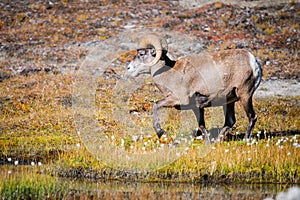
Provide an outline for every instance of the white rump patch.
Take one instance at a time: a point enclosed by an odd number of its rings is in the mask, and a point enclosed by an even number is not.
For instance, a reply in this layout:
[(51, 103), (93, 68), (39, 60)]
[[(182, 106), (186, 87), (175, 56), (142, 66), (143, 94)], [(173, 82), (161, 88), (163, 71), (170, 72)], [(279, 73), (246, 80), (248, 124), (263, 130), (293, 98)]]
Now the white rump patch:
[(252, 67), (254, 78), (255, 76), (255, 88), (256, 90), (259, 85), (261, 81), (262, 75), (262, 70), (260, 66), (257, 62), (254, 56), (254, 55), (249, 52), (248, 51), (249, 57), (250, 66)]

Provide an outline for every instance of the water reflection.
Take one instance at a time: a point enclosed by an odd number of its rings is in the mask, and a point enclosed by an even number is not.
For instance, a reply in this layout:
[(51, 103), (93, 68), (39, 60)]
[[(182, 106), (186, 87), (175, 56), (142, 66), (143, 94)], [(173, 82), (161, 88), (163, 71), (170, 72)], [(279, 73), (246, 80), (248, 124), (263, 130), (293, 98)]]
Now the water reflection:
[(84, 180), (78, 180), (73, 182), (74, 186), (76, 189), (72, 195), (76, 196), (80, 196), (84, 193), (90, 197), (121, 199), (263, 199), (268, 197), (275, 198), (276, 194), (287, 189), (287, 188), (292, 186), (276, 184), (200, 184), (174, 183), (157, 182), (157, 183), (128, 182), (116, 181), (98, 181), (96, 182)]
[[(209, 199), (207, 200), (214, 199), (261, 199), (270, 198), (274, 199), (278, 193), (285, 191), (296, 185), (270, 184), (212, 184), (190, 183), (159, 182), (147, 183), (139, 181), (136, 182), (132, 181), (103, 180), (77, 179), (53, 177), (40, 173), (39, 167), (27, 166), (10, 166), (0, 166), (0, 181), (4, 183), (5, 188), (15, 188), (12, 186), (5, 186), (5, 184), (11, 184), (15, 183), (24, 185), (16, 187), (19, 188), (25, 187), (27, 188), (39, 186), (40, 189), (49, 188), (47, 185), (51, 184), (58, 188), (49, 192), (50, 196), (54, 194), (59, 197), (65, 197), (62, 199)], [(29, 193), (27, 194), (18, 194), (25, 198), (35, 196), (38, 195)], [(30, 192), (38, 192), (38, 190), (33, 190)], [(0, 197), (1, 195), (1, 186), (0, 188)], [(16, 180), (14, 181), (6, 181), (8, 180)]]

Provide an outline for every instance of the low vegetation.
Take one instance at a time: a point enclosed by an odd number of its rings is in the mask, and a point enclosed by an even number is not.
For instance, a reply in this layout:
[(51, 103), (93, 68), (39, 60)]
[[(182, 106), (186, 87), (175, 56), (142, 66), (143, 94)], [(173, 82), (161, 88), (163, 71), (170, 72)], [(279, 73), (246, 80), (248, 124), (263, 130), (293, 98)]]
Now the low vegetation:
[(40, 175), (37, 174), (37, 169), (29, 169), (33, 167), (25, 167), (21, 169), (16, 167), (14, 170), (12, 166), (9, 170), (1, 166), (0, 170), (4, 170), (1, 173), (0, 194), (0, 198), (9, 200), (26, 199), (63, 199), (68, 195), (70, 190), (67, 185), (50, 176)]
[[(204, 145), (200, 137), (193, 139), (185, 154), (167, 165), (150, 171), (122, 170), (107, 165), (96, 158), (85, 148), (84, 143), (78, 134), (72, 107), (73, 95), (72, 86), (80, 63), (97, 42), (111, 37), (129, 27), (160, 28), (191, 34), (202, 41), (200, 49), (211, 50), (241, 48), (251, 49), (262, 65), (265, 79), (299, 79), (299, 40), (299, 4), (293, 1), (289, 4), (266, 7), (245, 8), (219, 3), (188, 10), (164, 0), (159, 6), (156, 1), (150, 0), (137, 5), (147, 12), (136, 11), (136, 4), (129, 1), (90, 1), (89, 5), (80, 1), (69, 1), (44, 2), (25, 1), (18, 4), (8, 0), (0, 4), (1, 57), (0, 62), (0, 165), (4, 170), (0, 170), (0, 197), (6, 199), (27, 199), (76, 197), (74, 191), (55, 178), (62, 177), (114, 180), (132, 180), (144, 182), (156, 182), (161, 181), (199, 183), (232, 182), (265, 183), (300, 183), (300, 151), (300, 119), (300, 96), (282, 96), (255, 99), (254, 104), (259, 118), (256, 124), (252, 139), (245, 141), (241, 139), (246, 129), (246, 119), (241, 107), (237, 103), (236, 124), (224, 142)], [(135, 93), (124, 99), (127, 114), (136, 125), (145, 129), (150, 135), (142, 140), (134, 139), (138, 134), (127, 131), (126, 124), (121, 124), (112, 116), (115, 107), (122, 106), (114, 104), (114, 93), (113, 88), (118, 80), (118, 73), (133, 56), (135, 52), (126, 52), (97, 81), (98, 87), (96, 93), (97, 116), (95, 118), (102, 131), (113, 145), (126, 151), (137, 151), (145, 154), (162, 144), (172, 144), (178, 130), (192, 133), (193, 124), (188, 124), (186, 129), (180, 126), (183, 119), (179, 112), (171, 109), (166, 112), (163, 125), (169, 133), (159, 141), (152, 129), (151, 109), (154, 102), (160, 99), (161, 95), (148, 78)], [(222, 110), (211, 108), (206, 111), (207, 126), (214, 131), (223, 124)], [(26, 177), (14, 176), (12, 172), (24, 166), (28, 167), (23, 173)], [(191, 121), (196, 120), (191, 115)]]
[[(259, 118), (252, 140), (246, 141), (240, 140), (245, 130), (245, 122), (244, 114), (241, 108), (237, 105), (237, 122), (232, 134), (228, 136), (226, 141), (205, 147), (205, 152), (200, 152), (197, 147), (203, 148), (202, 140), (195, 139), (189, 151), (173, 163), (160, 169), (145, 174), (141, 173), (136, 176), (129, 175), (134, 172), (122, 172), (110, 168), (93, 157), (85, 148), (80, 138), (76, 133), (72, 117), (71, 97), (72, 76), (64, 74), (56, 75), (41, 72), (31, 76), (22, 76), (1, 82), (1, 131), (0, 140), (1, 148), (0, 154), (2, 164), (12, 164), (16, 161), (20, 164), (29, 164), (33, 162), (41, 162), (48, 172), (54, 175), (77, 177), (117, 179), (122, 178), (137, 179), (145, 181), (170, 180), (175, 181), (205, 181), (209, 182), (228, 181), (268, 182), (295, 183), (299, 182), (299, 155), (300, 145), (298, 141), (299, 121), (297, 117), (299, 110), (299, 97), (278, 97), (270, 99), (258, 99), (254, 102)], [(127, 131), (111, 117), (114, 100), (110, 100), (112, 93), (110, 84), (115, 84), (113, 80), (101, 84), (101, 77), (98, 82), (102, 89), (97, 90), (98, 120), (99, 126), (105, 128), (101, 134), (106, 134), (109, 138), (114, 135), (114, 145), (130, 150), (130, 145), (135, 145), (135, 150), (143, 152), (148, 150), (145, 146), (145, 140), (134, 142), (132, 136), (128, 133), (128, 138), (121, 138), (120, 131)], [(154, 101), (160, 98), (160, 94), (149, 80), (128, 99), (127, 103), (129, 116), (133, 117), (137, 126), (151, 127), (151, 107)], [(167, 143), (172, 141), (172, 135), (178, 128), (178, 112), (171, 109), (165, 120), (169, 133), (168, 137), (163, 138), (159, 141), (152, 131), (153, 136), (147, 138), (147, 144), (150, 149), (159, 143)], [(223, 125), (222, 112), (212, 108), (207, 110), (206, 117), (210, 128)], [(222, 116), (214, 119), (210, 116)], [(106, 97), (100, 99), (99, 96)], [(214, 114), (218, 111), (219, 115)]]

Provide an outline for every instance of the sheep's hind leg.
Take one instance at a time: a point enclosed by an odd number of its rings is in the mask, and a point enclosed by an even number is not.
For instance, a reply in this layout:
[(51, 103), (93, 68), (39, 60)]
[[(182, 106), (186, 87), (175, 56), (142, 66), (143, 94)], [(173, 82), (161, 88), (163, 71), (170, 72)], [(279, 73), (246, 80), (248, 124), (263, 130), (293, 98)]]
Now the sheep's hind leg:
[[(205, 127), (204, 112), (204, 108), (194, 108), (193, 111), (197, 119), (199, 129), (200, 129), (200, 131), (204, 136), (205, 142), (206, 144), (210, 144), (210, 136), (208, 132)], [(194, 134), (194, 136), (196, 136), (200, 135), (198, 129)]]
[(243, 107), (248, 118), (248, 125), (246, 133), (244, 138), (247, 139), (249, 139), (250, 138), (256, 122), (257, 120), (257, 116), (254, 110), (252, 102), (252, 96), (247, 97), (249, 98), (241, 98), (241, 100), (240, 100)]
[(174, 99), (170, 97), (161, 100), (154, 104), (153, 109), (153, 128), (154, 128), (156, 133), (159, 139), (163, 134), (165, 134), (166, 131), (161, 128), (160, 123), (159, 114), (158, 112), (160, 108), (165, 107), (175, 107), (173, 106), (178, 105), (178, 102)]
[(222, 141), (226, 135), (232, 128), (236, 121), (235, 115), (235, 111), (234, 106), (235, 106), (235, 102), (234, 102), (227, 104), (223, 105), (223, 109), (225, 117), (225, 122), (223, 127), (220, 133), (219, 133), (217, 141)]

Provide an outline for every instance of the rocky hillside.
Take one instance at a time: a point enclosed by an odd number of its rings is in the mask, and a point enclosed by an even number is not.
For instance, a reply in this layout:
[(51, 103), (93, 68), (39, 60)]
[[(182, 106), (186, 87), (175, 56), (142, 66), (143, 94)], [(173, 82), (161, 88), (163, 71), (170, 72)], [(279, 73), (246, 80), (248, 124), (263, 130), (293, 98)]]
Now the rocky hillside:
[(137, 2), (128, 0), (104, 0), (100, 1), (96, 0), (83, 1), (79, 0), (67, 0), (35, 1), (29, 0), (17, 2), (5, 0), (0, 2), (0, 81), (18, 75), (28, 75), (42, 71), (49, 73), (62, 73), (78, 69), (80, 63), (85, 57), (93, 44), (111, 37), (125, 30), (132, 29), (150, 28), (154, 30), (158, 28), (168, 31), (176, 31), (196, 37), (200, 41), (202, 50), (211, 50), (241, 48), (246, 48), (250, 50), (259, 58), (264, 70), (264, 78), (281, 79), (299, 79), (299, 64), (300, 30), (299, 26), (300, 16), (300, 3), (295, 1), (280, 3), (266, 3), (262, 4), (258, 1), (245, 1), (237, 6), (236, 1), (224, 1), (225, 3), (216, 2), (209, 4), (205, 1), (162, 1), (158, 2), (151, 0)]

